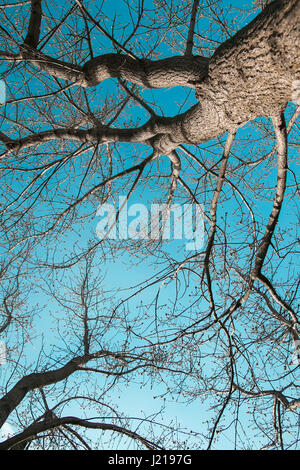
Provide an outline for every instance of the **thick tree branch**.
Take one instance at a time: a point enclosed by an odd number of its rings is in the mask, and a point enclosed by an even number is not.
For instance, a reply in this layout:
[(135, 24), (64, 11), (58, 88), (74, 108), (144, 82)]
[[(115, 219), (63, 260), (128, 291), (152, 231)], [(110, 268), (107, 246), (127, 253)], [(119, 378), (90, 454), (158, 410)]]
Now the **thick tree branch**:
[(35, 49), (23, 46), (23, 57), (35, 66), (49, 75), (53, 77), (75, 82), (82, 87), (88, 87), (95, 86), (110, 78), (118, 78), (127, 80), (147, 88), (162, 88), (180, 86), (194, 87), (194, 82), (206, 76), (208, 69), (208, 59), (201, 56), (188, 57), (176, 56), (155, 61), (146, 59), (135, 59), (127, 55), (119, 53), (114, 53), (106, 54), (93, 58), (81, 66), (53, 58)]
[(39, 40), (41, 23), (42, 15), (41, 0), (32, 0), (31, 3), (31, 12), (30, 21), (29, 23), (27, 35), (24, 41), (24, 44), (33, 48), (37, 48)]
[(265, 233), (261, 242), (259, 250), (255, 260), (255, 265), (252, 274), (254, 278), (260, 274), (276, 225), (278, 220), (284, 198), (286, 184), (287, 168), (287, 137), (285, 120), (282, 112), (280, 115), (273, 118), (273, 123), (277, 142), (278, 164), (278, 169), (276, 191), (274, 199), (273, 206), (265, 232)]
[[(199, 104), (173, 119), (172, 127), (159, 133), (166, 134), (162, 147), (163, 153), (167, 147), (169, 153), (176, 147), (170, 142), (197, 144), (207, 141), (260, 116), (274, 115), (282, 110), (291, 98), (292, 83), (300, 74), (299, 46), (300, 28), (300, 0), (277, 0), (265, 9), (257, 18), (218, 48), (210, 60), (199, 56), (171, 57), (156, 61), (138, 59), (122, 53), (101, 55), (90, 60), (83, 67), (52, 58), (25, 44), (23, 48), (23, 57), (51, 76), (64, 79), (85, 87), (96, 85), (106, 79), (113, 77), (122, 78), (150, 88), (157, 88), (181, 85), (196, 87)], [(134, 142), (134, 137), (127, 138), (128, 130), (120, 131), (118, 135), (125, 138), (126, 142)], [(85, 132), (79, 131), (70, 133), (82, 137)], [(112, 141), (119, 141), (115, 133)], [(88, 138), (94, 133), (88, 130)], [(151, 134), (148, 138), (153, 137), (157, 132)]]
[(69, 417), (57, 418), (35, 423), (30, 426), (21, 433), (8, 439), (0, 444), (0, 450), (7, 450), (12, 449), (16, 446), (20, 445), (23, 441), (27, 442), (35, 438), (37, 438), (40, 433), (67, 425), (68, 424), (79, 426), (90, 429), (97, 429), (105, 431), (112, 431), (129, 437), (140, 442), (149, 450), (162, 449), (161, 447), (145, 438), (135, 432), (123, 427), (107, 423), (98, 423), (98, 422), (81, 419), (76, 417), (68, 416)]
[(277, 398), (277, 399), (283, 406), (287, 411), (294, 411), (300, 408), (300, 399), (296, 399), (289, 401), (282, 392), (274, 390), (265, 390), (257, 392), (248, 391), (244, 389), (236, 384), (234, 384), (234, 389), (240, 391), (242, 394), (247, 395), (250, 397), (255, 397), (272, 396)]
[(277, 142), (277, 147), (278, 161), (277, 165), (278, 169), (276, 191), (274, 199), (273, 206), (265, 232), (260, 244), (260, 247), (255, 259), (254, 267), (251, 274), (251, 278), (254, 280), (258, 280), (265, 285), (276, 302), (288, 311), (292, 317), (295, 330), (294, 335), (297, 336), (296, 326), (298, 322), (296, 314), (277, 293), (271, 283), (261, 272), (275, 229), (283, 203), (286, 186), (286, 181), (288, 165), (287, 160), (287, 131), (283, 112), (279, 115), (273, 117), (273, 124)]
[(10, 414), (21, 402), (29, 391), (59, 382), (66, 379), (72, 374), (81, 369), (79, 368), (95, 358), (109, 356), (116, 357), (119, 355), (108, 351), (102, 350), (93, 354), (84, 354), (86, 355), (76, 357), (71, 360), (62, 367), (58, 369), (40, 373), (33, 373), (23, 377), (16, 384), (9, 392), (0, 399), (0, 429)]
[[(41, 0), (31, 0), (31, 14), (27, 35), (21, 48), (23, 58), (29, 61), (43, 71), (54, 77), (73, 81), (84, 87), (95, 86), (109, 78), (122, 78), (149, 88), (161, 88), (173, 86), (186, 86), (193, 87), (193, 82), (207, 75), (208, 67), (208, 59), (200, 56), (191, 57), (172, 57), (156, 61), (138, 58), (125, 49), (118, 42), (117, 45), (124, 53), (105, 54), (91, 59), (83, 67), (49, 57), (36, 49), (39, 41), (40, 29), (42, 15)], [(77, 2), (84, 14), (107, 36), (114, 42), (116, 42), (92, 17), (79, 0)]]

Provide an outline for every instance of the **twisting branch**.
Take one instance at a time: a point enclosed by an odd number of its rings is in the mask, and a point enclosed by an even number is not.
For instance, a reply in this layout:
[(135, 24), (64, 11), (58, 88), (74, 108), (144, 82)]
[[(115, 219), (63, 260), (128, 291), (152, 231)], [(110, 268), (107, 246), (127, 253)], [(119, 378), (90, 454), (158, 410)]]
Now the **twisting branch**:
[(211, 204), (210, 213), (211, 217), (210, 222), (210, 233), (205, 255), (204, 262), (204, 272), (206, 276), (207, 280), (211, 306), (211, 307), (214, 312), (214, 306), (210, 275), (209, 268), (210, 257), (212, 248), (213, 247), (216, 230), (217, 222), (217, 205), (222, 189), (226, 171), (229, 155), (236, 135), (236, 131), (235, 131), (228, 134), (223, 155), (222, 157), (220, 169), (216, 187)]
[(80, 370), (81, 367), (90, 361), (97, 358), (110, 356), (116, 358), (121, 356), (119, 354), (104, 350), (101, 350), (92, 354), (86, 354), (82, 356), (77, 356), (58, 369), (39, 373), (33, 373), (25, 376), (17, 382), (13, 388), (0, 399), (0, 427), (3, 425), (7, 418), (11, 413), (22, 401), (29, 391), (59, 382), (67, 378), (75, 372)]
[(24, 441), (27, 442), (38, 437), (38, 434), (50, 430), (69, 424), (84, 427), (90, 429), (97, 429), (105, 431), (113, 431), (127, 436), (142, 443), (148, 450), (163, 449), (160, 446), (152, 442), (135, 432), (123, 427), (107, 423), (101, 423), (78, 418), (69, 415), (68, 417), (56, 418), (32, 424), (21, 433), (8, 439), (0, 444), (0, 450), (9, 450), (20, 444)]
[(273, 124), (277, 142), (278, 164), (278, 170), (276, 192), (273, 203), (273, 206), (265, 232), (261, 242), (259, 250), (255, 260), (255, 265), (252, 273), (252, 277), (255, 278), (260, 275), (264, 262), (279, 216), (282, 206), (286, 187), (287, 165), (287, 139), (285, 119), (283, 112), (281, 114), (273, 118)]
[(241, 393), (250, 397), (256, 397), (271, 396), (276, 397), (276, 398), (282, 405), (287, 411), (296, 411), (299, 407), (300, 409), (300, 399), (294, 399), (290, 401), (288, 400), (282, 392), (275, 390), (264, 390), (257, 392), (248, 391), (236, 384), (234, 384), (234, 390), (237, 390), (241, 392)]
[(204, 78), (207, 74), (208, 70), (208, 59), (204, 57), (200, 56), (187, 57), (177, 56), (170, 57), (154, 61), (147, 59), (137, 59), (121, 53), (111, 53), (92, 58), (82, 66), (74, 64), (53, 58), (39, 51), (30, 48), (25, 45), (23, 54), (23, 58), (29, 61), (41, 70), (54, 77), (74, 82), (78, 85), (84, 87), (88, 87), (95, 86), (110, 78), (121, 78), (143, 86), (147, 88), (164, 88), (172, 86), (186, 86), (194, 89), (194, 81)]
[(170, 162), (171, 160), (172, 171), (171, 180), (171, 184), (168, 201), (167, 204), (169, 208), (170, 205), (177, 187), (177, 184), (180, 173), (181, 167), (181, 162), (179, 157), (176, 151), (175, 150), (169, 154)]
[(268, 290), (276, 302), (289, 312), (293, 320), (295, 329), (298, 322), (297, 316), (291, 307), (280, 297), (271, 283), (261, 272), (273, 234), (275, 230), (283, 203), (286, 186), (286, 182), (288, 166), (287, 161), (287, 130), (283, 112), (272, 118), (275, 133), (277, 142), (277, 147), (278, 161), (277, 165), (278, 169), (276, 191), (273, 203), (273, 207), (269, 219), (264, 235), (261, 241), (260, 247), (255, 259), (254, 267), (251, 274), (251, 279), (261, 281)]

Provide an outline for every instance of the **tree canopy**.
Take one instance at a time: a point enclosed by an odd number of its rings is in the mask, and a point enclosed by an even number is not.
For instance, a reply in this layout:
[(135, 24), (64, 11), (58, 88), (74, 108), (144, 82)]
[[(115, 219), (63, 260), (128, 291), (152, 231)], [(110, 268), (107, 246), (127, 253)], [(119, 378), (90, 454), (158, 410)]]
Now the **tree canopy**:
[[(0, 114), (1, 195), (0, 218), (1, 242), (0, 275), (0, 427), (3, 433), (0, 449), (107, 449), (131, 447), (145, 449), (299, 449), (300, 338), (297, 307), (299, 275), (296, 259), (299, 252), (297, 159), (299, 152), (300, 66), (300, 0), (249, 1), (243, 4), (218, 0), (139, 0), (95, 1), (28, 0), (0, 3)], [(182, 405), (187, 415), (180, 416)]]

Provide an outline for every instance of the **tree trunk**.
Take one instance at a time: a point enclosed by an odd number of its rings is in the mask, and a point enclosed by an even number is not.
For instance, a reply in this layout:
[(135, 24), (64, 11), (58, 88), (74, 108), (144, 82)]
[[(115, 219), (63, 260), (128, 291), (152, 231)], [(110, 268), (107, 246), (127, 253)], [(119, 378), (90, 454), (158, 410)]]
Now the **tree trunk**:
[(195, 108), (187, 112), (183, 119), (183, 128), (186, 139), (196, 144), (217, 136), (225, 131), (235, 127), (261, 116), (271, 116), (284, 109), (286, 105), (291, 99), (293, 81), (300, 79), (300, 0), (285, 0), (272, 3), (248, 25), (239, 31), (235, 36), (224, 43), (217, 49), (210, 60), (208, 77), (196, 84), (196, 90), (199, 103)]

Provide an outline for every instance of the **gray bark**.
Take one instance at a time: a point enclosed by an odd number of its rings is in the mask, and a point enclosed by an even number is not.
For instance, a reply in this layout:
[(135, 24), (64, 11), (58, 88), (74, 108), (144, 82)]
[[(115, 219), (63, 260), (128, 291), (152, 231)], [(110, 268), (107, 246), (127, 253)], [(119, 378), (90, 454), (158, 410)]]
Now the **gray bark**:
[(33, 373), (26, 376), (19, 380), (9, 392), (0, 399), (0, 428), (5, 422), (10, 414), (21, 402), (29, 391), (56, 383), (66, 379), (72, 374), (80, 369), (85, 364), (92, 360), (100, 357), (109, 356), (118, 357), (118, 355), (107, 351), (100, 351), (93, 354), (87, 354), (73, 358), (62, 367), (57, 369), (39, 373)]
[(53, 76), (76, 82), (82, 86), (94, 86), (111, 77), (120, 77), (147, 87), (160, 88), (179, 85), (194, 86), (199, 103), (187, 112), (172, 119), (152, 119), (140, 129), (123, 130), (96, 128), (88, 130), (60, 130), (33, 136), (19, 146), (17, 142), (10, 148), (20, 148), (24, 145), (37, 143), (54, 138), (75, 138), (81, 140), (140, 142), (147, 142), (157, 148), (163, 153), (169, 153), (182, 142), (197, 144), (207, 141), (260, 116), (272, 116), (283, 110), (291, 98), (292, 84), (300, 75), (300, 0), (277, 0), (271, 4), (248, 25), (219, 47), (209, 61), (205, 58), (189, 56), (168, 58), (157, 61), (140, 60), (121, 54), (108, 54), (97, 57), (88, 62), (82, 67), (53, 59), (37, 51), (32, 46), (36, 41), (36, 35), (30, 44), (24, 44), (21, 49), (24, 58), (42, 70)]

